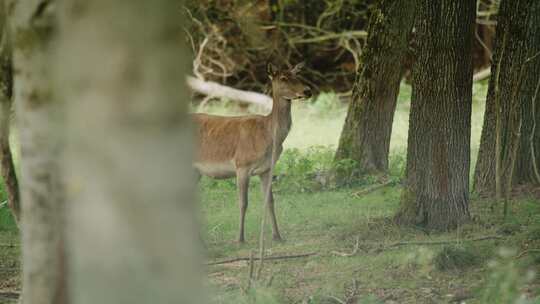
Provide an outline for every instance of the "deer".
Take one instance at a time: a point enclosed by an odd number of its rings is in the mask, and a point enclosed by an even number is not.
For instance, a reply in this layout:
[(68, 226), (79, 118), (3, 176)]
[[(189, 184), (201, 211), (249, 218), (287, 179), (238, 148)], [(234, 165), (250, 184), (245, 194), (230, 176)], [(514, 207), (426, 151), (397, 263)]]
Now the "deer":
[(268, 76), (271, 82), (272, 95), (273, 101), (271, 112), (266, 115), (220, 116), (198, 113), (193, 115), (196, 132), (196, 145), (194, 166), (199, 179), (202, 175), (216, 179), (236, 178), (240, 216), (239, 225), (238, 242), (243, 244), (245, 240), (244, 231), (245, 216), (248, 205), (248, 190), (250, 177), (257, 175), (260, 179), (263, 196), (267, 196), (267, 206), (270, 216), (273, 240), (278, 241), (282, 240), (278, 227), (274, 206), (274, 200), (272, 190), (272, 169), (282, 152), (284, 142), (288, 135), (292, 125), (291, 112), (291, 104), (293, 100), (303, 99), (311, 96), (311, 90), (297, 76), (303, 66), (303, 62), (290, 69), (280, 70), (270, 63), (267, 67)]

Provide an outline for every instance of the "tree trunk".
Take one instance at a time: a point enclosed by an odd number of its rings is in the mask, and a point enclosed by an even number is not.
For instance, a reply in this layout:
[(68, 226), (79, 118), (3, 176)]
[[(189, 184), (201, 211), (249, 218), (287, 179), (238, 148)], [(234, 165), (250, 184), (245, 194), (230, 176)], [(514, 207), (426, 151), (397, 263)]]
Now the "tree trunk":
[(199, 292), (203, 277), (199, 270), (202, 261), (196, 222), (190, 120), (187, 114), (189, 99), (184, 82), (189, 56), (181, 44), (184, 34), (179, 20), (177, 0), (131, 1), (120, 0), (66, 1), (61, 7), (60, 29), (70, 29), (61, 33), (56, 65), (57, 92), (65, 102), (66, 118), (66, 160), (65, 164), (67, 197), (70, 202), (68, 210), (68, 238), (72, 255), (70, 267), (72, 303), (205, 303)]
[(353, 97), (347, 115), (336, 154), (336, 160), (351, 159), (356, 161), (356, 171), (360, 173), (385, 173), (388, 169), (388, 158), (393, 119), (400, 83), (403, 73), (402, 64), (408, 49), (409, 36), (413, 23), (415, 8), (415, 1), (401, 0), (397, 1), (381, 0), (371, 16), (367, 44), (362, 56), (363, 64), (357, 78), (353, 91)]
[(21, 172), (20, 186), (21, 190), (22, 216), (21, 220), (22, 240), (23, 276), (22, 280), (23, 290), (21, 303), (33, 303), (53, 304), (66, 303), (65, 266), (63, 239), (63, 201), (58, 164), (59, 144), (57, 112), (56, 111), (58, 104), (52, 97), (49, 80), (50, 48), (54, 29), (53, 18), (46, 2), (30, 0), (21, 0), (16, 2), (11, 20), (13, 33), (15, 82), (14, 92), (17, 126), (19, 131)]
[(401, 199), (401, 208), (396, 217), (397, 223), (419, 225), (431, 230), (450, 230), (468, 220), (470, 144), (471, 108), (472, 96), (472, 49), (476, 6), (475, 1), (465, 0), (443, 0), (439, 1), (419, 0), (418, 54), (413, 73), (413, 83), (407, 157), (407, 183)]
[(9, 141), (10, 131), (10, 119), (12, 108), (13, 74), (12, 71), (12, 55), (7, 26), (8, 20), (5, 1), (0, 1), (0, 40), (3, 41), (0, 51), (0, 162), (1, 176), (5, 186), (5, 190), (7, 195), (8, 203), (16, 223), (19, 224), (20, 218), (20, 204), (18, 182)]
[(515, 182), (519, 184), (533, 184), (540, 185), (540, 34), (540, 1), (534, 1), (532, 5), (528, 7), (529, 13), (529, 19), (527, 25), (528, 33), (526, 36), (528, 40), (527, 52), (523, 74), (522, 84), (517, 101), (521, 104), (522, 108), (521, 113), (522, 117), (521, 138), (516, 160), (515, 178)]
[[(528, 47), (528, 40), (537, 36), (539, 32), (529, 32), (528, 27), (530, 15), (532, 0), (502, 0), (498, 17), (497, 29), (491, 76), (489, 85), (479, 153), (475, 171), (473, 189), (477, 192), (483, 194), (496, 194), (500, 198), (511, 185), (517, 154), (520, 144), (523, 140), (529, 140), (529, 136), (522, 131), (530, 132), (532, 126), (522, 119), (522, 110), (530, 106), (534, 88), (538, 78), (538, 67), (535, 62), (525, 63), (531, 51)], [(524, 169), (523, 165), (525, 160), (520, 160), (518, 164), (518, 176), (531, 171)], [(517, 155), (524, 155), (523, 151)], [(526, 105), (523, 109), (521, 105)]]

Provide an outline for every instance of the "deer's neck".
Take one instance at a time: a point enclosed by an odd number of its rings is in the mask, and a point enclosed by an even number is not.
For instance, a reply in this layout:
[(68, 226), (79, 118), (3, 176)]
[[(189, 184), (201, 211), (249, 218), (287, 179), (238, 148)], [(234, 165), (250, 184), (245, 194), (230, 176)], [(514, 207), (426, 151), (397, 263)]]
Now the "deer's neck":
[(277, 93), (273, 93), (273, 105), (271, 113), (269, 116), (271, 123), (271, 129), (272, 135), (275, 127), (276, 137), (276, 143), (281, 145), (286, 138), (290, 130), (292, 124), (291, 113), (291, 102), (283, 98)]

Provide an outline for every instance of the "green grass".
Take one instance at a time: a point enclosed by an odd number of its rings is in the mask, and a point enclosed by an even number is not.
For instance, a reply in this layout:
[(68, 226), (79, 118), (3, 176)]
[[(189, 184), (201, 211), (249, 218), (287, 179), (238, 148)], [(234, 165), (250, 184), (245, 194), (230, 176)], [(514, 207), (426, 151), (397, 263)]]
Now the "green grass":
[[(296, 192), (278, 193), (276, 197), (278, 218), (285, 242), (271, 242), (267, 233), (269, 255), (284, 255), (317, 252), (316, 256), (306, 258), (267, 262), (262, 275), (262, 279), (254, 289), (244, 292), (249, 270), (248, 263), (242, 262), (208, 267), (209, 276), (216, 294), (214, 303), (303, 303), (332, 303), (329, 296), (345, 299), (353, 281), (357, 282), (360, 299), (393, 299), (398, 303), (444, 303), (458, 296), (467, 296), (467, 303), (488, 303), (495, 291), (505, 293), (496, 295), (516, 299), (523, 294), (538, 296), (539, 280), (531, 274), (540, 270), (539, 256), (532, 252), (516, 258), (528, 248), (539, 248), (540, 242), (537, 235), (540, 212), (540, 201), (524, 199), (513, 202), (513, 215), (510, 220), (523, 228), (507, 234), (498, 232), (501, 222), (500, 215), (486, 211), (492, 203), (483, 201), (472, 201), (473, 216), (479, 220), (451, 233), (427, 234), (420, 230), (396, 227), (389, 220), (398, 207), (400, 187), (388, 187), (361, 197), (352, 196), (354, 189), (317, 192)], [(249, 256), (251, 251), (257, 252), (261, 217), (261, 196), (256, 187), (250, 192), (251, 202), (246, 221), (246, 244), (236, 244), (238, 211), (235, 190), (228, 184), (209, 186), (209, 181), (204, 181), (201, 191), (202, 211), (206, 220), (204, 231), (209, 260), (219, 260), (232, 257)], [(458, 240), (446, 245), (415, 245), (390, 247), (396, 242), (439, 241), (437, 240)], [(468, 242), (462, 241), (488, 235), (499, 235), (502, 239)], [(357, 254), (350, 257), (339, 256), (332, 252), (352, 253), (357, 239), (359, 243)], [(510, 271), (515, 274), (508, 281), (500, 273)], [(500, 251), (512, 252), (502, 257)]]

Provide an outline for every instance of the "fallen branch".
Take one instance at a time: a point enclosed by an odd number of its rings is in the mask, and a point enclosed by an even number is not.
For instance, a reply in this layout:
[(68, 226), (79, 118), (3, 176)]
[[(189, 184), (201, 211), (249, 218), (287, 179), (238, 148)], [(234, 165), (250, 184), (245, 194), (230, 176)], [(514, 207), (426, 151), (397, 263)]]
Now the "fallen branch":
[[(310, 256), (315, 255), (318, 253), (316, 252), (312, 252), (310, 253), (300, 254), (294, 255), (274, 256), (270, 256), (264, 257), (264, 261), (271, 260), (277, 260), (288, 259), (301, 258)], [(240, 261), (250, 261), (251, 257), (237, 257), (239, 258), (234, 258), (220, 261), (205, 263), (206, 266), (232, 263)], [(253, 260), (260, 260), (260, 258), (258, 257), (253, 257)]]
[(188, 76), (186, 80), (189, 87), (193, 90), (206, 95), (214, 97), (220, 97), (243, 102), (260, 105), (268, 109), (272, 109), (272, 98), (267, 95), (255, 92), (249, 91), (245, 91), (229, 87), (215, 82), (207, 81), (202, 80), (197, 78)]
[(489, 68), (487, 68), (473, 75), (473, 82), (480, 81), (485, 79), (489, 77), (490, 77), (491, 73), (491, 69)]
[(355, 192), (352, 193), (353, 196), (359, 197), (367, 194), (377, 190), (393, 184), (393, 182), (392, 181), (388, 181), (381, 184), (375, 185), (359, 191)]
[(434, 241), (428, 241), (406, 242), (397, 242), (392, 244), (386, 247), (388, 248), (400, 246), (415, 245), (441, 245), (454, 243), (465, 242), (472, 242), (488, 240), (497, 239), (504, 239), (503, 237), (494, 235), (495, 236), (486, 236), (470, 239), (456, 239), (452, 240)]

